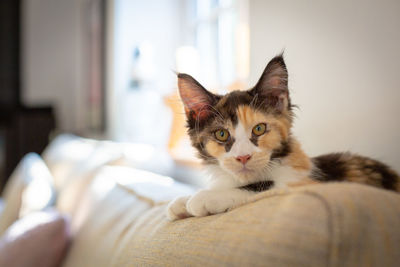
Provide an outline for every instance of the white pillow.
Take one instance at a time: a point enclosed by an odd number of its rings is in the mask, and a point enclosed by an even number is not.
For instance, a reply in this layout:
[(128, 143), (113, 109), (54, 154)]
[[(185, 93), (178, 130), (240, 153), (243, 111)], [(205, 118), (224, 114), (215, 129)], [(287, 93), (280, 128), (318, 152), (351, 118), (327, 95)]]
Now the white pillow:
[(4, 207), (4, 202), (2, 198), (0, 198), (0, 218), (3, 211)]
[(35, 153), (30, 153), (23, 157), (6, 184), (3, 194), (4, 208), (0, 216), (0, 235), (14, 222), (21, 216), (22, 216), (33, 211), (41, 211), (55, 202), (55, 193), (53, 187), (53, 179), (47, 167), (39, 155)]
[(94, 140), (86, 139), (70, 134), (61, 134), (54, 139), (46, 148), (42, 154), (43, 159), (55, 179), (55, 186), (57, 190), (61, 190), (70, 176), (73, 169), (81, 162), (85, 161), (93, 154), (98, 142)]

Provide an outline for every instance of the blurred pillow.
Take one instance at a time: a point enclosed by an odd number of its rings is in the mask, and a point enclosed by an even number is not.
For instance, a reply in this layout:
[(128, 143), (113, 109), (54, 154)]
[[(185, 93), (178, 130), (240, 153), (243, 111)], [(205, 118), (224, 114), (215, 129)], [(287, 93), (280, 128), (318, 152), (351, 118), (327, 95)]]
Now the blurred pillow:
[(34, 267), (38, 266), (45, 267), (52, 267), (59, 266), (65, 254), (69, 239), (68, 228), (68, 220), (56, 211), (47, 212), (36, 212), (28, 215), (12, 224), (5, 233), (0, 240), (0, 266), (15, 267)]
[(58, 182), (57, 191), (58, 189), (57, 208), (62, 212), (72, 216), (77, 209), (86, 190), (91, 184), (97, 172), (104, 166), (110, 164), (112, 165), (121, 160), (122, 156), (121, 148), (117, 143), (106, 141), (98, 141), (92, 152), (86, 159), (76, 162), (63, 177), (55, 177)]
[(62, 134), (55, 138), (45, 150), (43, 153), (43, 158), (54, 178), (54, 182), (57, 192), (64, 190), (72, 182), (79, 177), (84, 176), (89, 173), (102, 166), (120, 160), (122, 157), (121, 147), (113, 142), (82, 138), (71, 134)]
[(153, 205), (157, 205), (164, 202), (167, 202), (177, 197), (190, 195), (194, 193), (195, 191), (194, 187), (176, 181), (172, 178), (147, 171), (119, 166), (112, 166), (103, 168), (102, 175), (114, 178), (118, 186), (134, 195), (143, 201), (145, 201)]
[[(122, 166), (105, 166), (99, 170), (86, 190), (79, 200), (79, 205), (76, 205), (70, 224), (73, 238), (73, 243), (64, 262), (63, 267), (87, 266), (106, 267), (112, 266), (110, 261), (116, 252), (115, 248), (126, 235), (134, 231), (136, 222), (141, 220), (141, 215), (158, 203), (173, 199), (177, 196), (192, 194), (194, 189), (178, 183), (171, 178), (144, 171)], [(134, 260), (126, 263), (128, 265), (136, 266)]]
[(21, 216), (33, 211), (37, 211), (42, 210), (54, 203), (55, 195), (53, 188), (52, 176), (45, 164), (39, 155), (35, 153), (29, 153), (22, 159), (14, 171), (5, 187), (3, 195), (4, 207), (3, 211), (0, 216), (0, 235), (15, 221)]
[(4, 208), (4, 202), (0, 197), (0, 218), (2, 213), (2, 212)]
[(46, 148), (42, 154), (43, 159), (55, 179), (55, 186), (57, 190), (60, 190), (71, 171), (78, 163), (87, 160), (94, 152), (95, 148), (97, 145), (97, 141), (81, 138), (77, 136), (69, 134), (61, 134), (54, 139)]

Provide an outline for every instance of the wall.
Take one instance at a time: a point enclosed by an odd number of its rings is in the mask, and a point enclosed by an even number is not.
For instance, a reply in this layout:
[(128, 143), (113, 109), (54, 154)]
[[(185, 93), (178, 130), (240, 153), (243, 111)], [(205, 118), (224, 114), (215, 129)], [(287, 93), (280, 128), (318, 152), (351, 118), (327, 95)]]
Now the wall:
[(85, 0), (24, 0), (22, 7), (23, 26), (22, 41), (22, 99), (23, 103), (30, 106), (34, 105), (53, 104), (56, 110), (58, 128), (62, 131), (73, 132), (79, 132), (84, 126), (84, 93), (85, 79), (83, 69), (84, 48), (83, 50)]
[(250, 84), (255, 83), (269, 59), (284, 49), (289, 72), (289, 83), (293, 103), (299, 105), (294, 132), (303, 144), (306, 151), (312, 156), (328, 152), (349, 150), (380, 159), (392, 165), (396, 170), (400, 172), (400, 119), (400, 106), (398, 102), (400, 98), (400, 15), (400, 1), (381, 1), (313, 1), (309, 0), (297, 1), (278, 1), (250, 0), (250, 7)]

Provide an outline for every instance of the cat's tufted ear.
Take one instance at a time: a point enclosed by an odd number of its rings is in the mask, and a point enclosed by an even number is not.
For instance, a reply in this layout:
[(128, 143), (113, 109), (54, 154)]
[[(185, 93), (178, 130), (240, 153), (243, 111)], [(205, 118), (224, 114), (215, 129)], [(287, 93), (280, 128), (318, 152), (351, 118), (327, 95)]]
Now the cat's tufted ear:
[(189, 120), (202, 121), (208, 117), (211, 113), (212, 104), (213, 106), (216, 102), (217, 96), (213, 94), (208, 91), (198, 82), (191, 76), (183, 73), (178, 73), (178, 86), (180, 95), (182, 100), (184, 104), (185, 112)]
[(270, 106), (276, 109), (281, 112), (290, 108), (290, 101), (288, 87), (288, 74), (286, 66), (282, 55), (278, 55), (271, 60), (266, 67), (262, 75), (256, 85), (251, 91), (256, 94), (265, 99), (266, 105)]

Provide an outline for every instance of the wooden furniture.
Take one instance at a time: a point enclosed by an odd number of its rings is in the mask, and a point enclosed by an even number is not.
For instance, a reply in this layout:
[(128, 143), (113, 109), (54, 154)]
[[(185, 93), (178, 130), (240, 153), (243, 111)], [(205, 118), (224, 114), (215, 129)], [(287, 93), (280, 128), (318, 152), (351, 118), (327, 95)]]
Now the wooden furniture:
[(4, 147), (0, 147), (0, 152), (3, 150), (4, 162), (0, 162), (0, 190), (1, 192), (8, 178), (20, 160), (26, 153), (31, 152), (41, 153), (45, 146), (48, 144), (50, 132), (55, 128), (55, 121), (52, 106), (40, 107), (26, 107), (22, 104), (20, 95), (21, 89), (20, 66), (21, 64), (20, 51), (21, 42), (20, 37), (21, 28), (20, 15), (21, 1), (17, 0), (1, 0), (0, 5), (0, 114), (0, 137), (5, 142), (1, 142)]
[(41, 153), (48, 143), (50, 134), (55, 128), (55, 119), (52, 107), (35, 107), (31, 108), (21, 107), (7, 113), (8, 118), (0, 121), (0, 124), (3, 129), (5, 141), (5, 159), (2, 176), (0, 176), (0, 185), (1, 191), (12, 172), (15, 168), (22, 157), (29, 152)]

